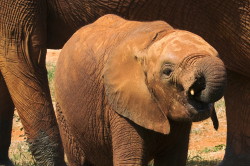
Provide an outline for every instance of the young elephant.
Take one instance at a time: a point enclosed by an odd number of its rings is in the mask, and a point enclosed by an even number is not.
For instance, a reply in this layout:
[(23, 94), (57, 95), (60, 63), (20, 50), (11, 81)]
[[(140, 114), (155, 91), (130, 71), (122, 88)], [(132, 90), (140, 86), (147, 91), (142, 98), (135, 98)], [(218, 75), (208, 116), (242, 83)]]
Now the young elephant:
[[(213, 103), (222, 97), (226, 75), (224, 66), (215, 49), (200, 37), (187, 31), (174, 29), (166, 23), (161, 21), (147, 22), (128, 21), (114, 15), (105, 15), (92, 24), (84, 27), (77, 31), (65, 45), (58, 60), (55, 82), (55, 88), (57, 103), (57, 116), (61, 135), (70, 166), (79, 165), (97, 165), (101, 166), (122, 165), (145, 165), (154, 158), (155, 166), (163, 165), (178, 166), (185, 165), (187, 154), (190, 130), (192, 121), (207, 119), (214, 110)], [(217, 119), (214, 115), (215, 124)]]

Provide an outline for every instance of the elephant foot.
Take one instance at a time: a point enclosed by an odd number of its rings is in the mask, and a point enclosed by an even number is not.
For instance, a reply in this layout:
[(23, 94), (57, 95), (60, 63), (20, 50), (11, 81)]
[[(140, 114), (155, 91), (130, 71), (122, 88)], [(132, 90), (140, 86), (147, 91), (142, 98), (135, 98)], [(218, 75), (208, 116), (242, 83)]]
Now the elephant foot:
[(0, 161), (0, 166), (14, 166), (14, 164), (9, 160), (3, 160), (5, 161)]
[(63, 152), (60, 145), (58, 144), (60, 143), (59, 136), (55, 137), (55, 133), (53, 136), (49, 135), (45, 132), (40, 131), (39, 133), (40, 135), (35, 139), (28, 139), (30, 149), (32, 153), (36, 160), (37, 165), (42, 166), (44, 165), (49, 166), (66, 166), (66, 163), (64, 162), (63, 155), (64, 157)]

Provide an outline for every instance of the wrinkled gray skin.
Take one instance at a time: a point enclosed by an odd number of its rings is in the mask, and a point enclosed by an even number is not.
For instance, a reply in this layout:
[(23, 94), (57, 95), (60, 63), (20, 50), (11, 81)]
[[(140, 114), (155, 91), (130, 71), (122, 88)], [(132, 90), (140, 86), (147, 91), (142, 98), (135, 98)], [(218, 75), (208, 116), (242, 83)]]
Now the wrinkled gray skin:
[(227, 68), (228, 78), (228, 83), (225, 95), (227, 118), (228, 124), (226, 153), (222, 165), (250, 165), (250, 107), (249, 103), (250, 97), (250, 84), (249, 29), (250, 25), (249, 16), (249, 0), (174, 0), (147, 0), (123, 1), (113, 0), (107, 1), (95, 0), (51, 0), (47, 1), (41, 0), (0, 0), (0, 59), (1, 83), (0, 96), (1, 100), (0, 104), (0, 163), (9, 160), (8, 155), (10, 139), (14, 104), (17, 109), (32, 147), (31, 150), (37, 161), (43, 165), (62, 165), (63, 154), (60, 148), (60, 141), (59, 136), (48, 87), (45, 65), (46, 48), (61, 48), (70, 36), (80, 27), (92, 22), (102, 15), (109, 13), (114, 13), (129, 19), (144, 20), (165, 20), (176, 28), (185, 29), (195, 33), (203, 37), (217, 49)]

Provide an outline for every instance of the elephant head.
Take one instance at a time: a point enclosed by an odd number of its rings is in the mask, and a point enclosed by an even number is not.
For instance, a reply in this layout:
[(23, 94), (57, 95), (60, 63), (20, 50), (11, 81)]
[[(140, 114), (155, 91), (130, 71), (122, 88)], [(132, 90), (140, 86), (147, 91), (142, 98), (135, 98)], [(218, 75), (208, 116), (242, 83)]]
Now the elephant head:
[(111, 108), (121, 115), (131, 120), (141, 126), (167, 135), (170, 131), (169, 119), (177, 121), (197, 121), (205, 119), (214, 114), (214, 102), (218, 100), (222, 97), (225, 84), (226, 76), (225, 68), (223, 63), (218, 57), (217, 51), (204, 40), (200, 37), (190, 32), (172, 29), (172, 30), (159, 32), (155, 34), (147, 35), (134, 36), (116, 47), (107, 59), (107, 62), (104, 68), (104, 83), (106, 95)]

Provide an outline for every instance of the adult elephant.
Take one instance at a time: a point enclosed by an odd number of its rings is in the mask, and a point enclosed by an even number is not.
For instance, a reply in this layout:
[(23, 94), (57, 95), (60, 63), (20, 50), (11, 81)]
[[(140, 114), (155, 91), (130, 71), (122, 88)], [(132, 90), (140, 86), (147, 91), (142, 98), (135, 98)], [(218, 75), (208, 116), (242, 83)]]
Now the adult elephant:
[(29, 140), (32, 153), (40, 165), (63, 165), (63, 154), (55, 118), (51, 101), (46, 73), (45, 62), (46, 48), (61, 48), (70, 36), (80, 27), (92, 22), (102, 15), (110, 13), (117, 14), (128, 19), (139, 20), (164, 20), (177, 28), (185, 29), (195, 33), (203, 37), (217, 49), (227, 68), (228, 76), (228, 83), (225, 98), (227, 110), (227, 118), (228, 122), (226, 155), (221, 165), (250, 165), (250, 106), (248, 103), (250, 99), (250, 65), (249, 32), (250, 22), (249, 11), (250, 9), (249, 0), (209, 0), (133, 0), (124, 1), (120, 0), (97, 0), (93, 1), (87, 0), (77, 0), (73, 1), (67, 0), (0, 0), (0, 51), (1, 91), (0, 96), (1, 100), (0, 105), (0, 162), (9, 164), (8, 151), (10, 140), (13, 110), (13, 104), (17, 109)]

